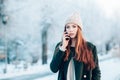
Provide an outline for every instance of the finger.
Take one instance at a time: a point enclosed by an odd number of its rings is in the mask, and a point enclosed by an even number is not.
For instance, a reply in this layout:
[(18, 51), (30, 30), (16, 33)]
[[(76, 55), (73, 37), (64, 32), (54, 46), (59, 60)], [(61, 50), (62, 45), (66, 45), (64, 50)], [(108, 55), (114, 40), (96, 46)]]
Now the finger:
[(69, 33), (68, 32), (64, 32), (65, 35)]
[(63, 37), (70, 36), (68, 34), (64, 34)]
[(69, 33), (65, 31), (64, 33), (66, 34)]
[(69, 40), (71, 38), (69, 36), (65, 36), (65, 40)]
[(68, 35), (69, 37), (69, 34), (68, 33), (64, 33), (64, 35)]

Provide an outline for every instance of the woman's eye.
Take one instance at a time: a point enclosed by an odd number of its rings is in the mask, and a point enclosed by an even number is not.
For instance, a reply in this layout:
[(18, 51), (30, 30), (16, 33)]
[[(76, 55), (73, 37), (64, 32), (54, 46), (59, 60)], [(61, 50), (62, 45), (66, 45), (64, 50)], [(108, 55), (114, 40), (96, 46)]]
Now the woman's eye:
[(66, 28), (70, 28), (70, 26), (66, 26)]
[(77, 27), (73, 25), (73, 28), (75, 28)]

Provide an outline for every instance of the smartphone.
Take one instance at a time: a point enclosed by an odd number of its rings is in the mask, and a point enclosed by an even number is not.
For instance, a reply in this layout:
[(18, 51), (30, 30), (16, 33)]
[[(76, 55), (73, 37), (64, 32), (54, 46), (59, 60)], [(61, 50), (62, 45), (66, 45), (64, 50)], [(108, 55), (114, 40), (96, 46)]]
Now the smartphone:
[[(67, 36), (66, 40), (70, 40), (70, 36)], [(65, 34), (68, 34), (68, 32), (65, 32)]]

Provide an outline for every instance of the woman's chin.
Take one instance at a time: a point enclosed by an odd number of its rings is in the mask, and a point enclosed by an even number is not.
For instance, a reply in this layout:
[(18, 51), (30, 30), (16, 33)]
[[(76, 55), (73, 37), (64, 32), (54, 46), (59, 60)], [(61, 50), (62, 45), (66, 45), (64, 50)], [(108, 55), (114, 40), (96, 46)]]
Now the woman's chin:
[(71, 39), (72, 37), (72, 39), (76, 37), (74, 36), (70, 36)]

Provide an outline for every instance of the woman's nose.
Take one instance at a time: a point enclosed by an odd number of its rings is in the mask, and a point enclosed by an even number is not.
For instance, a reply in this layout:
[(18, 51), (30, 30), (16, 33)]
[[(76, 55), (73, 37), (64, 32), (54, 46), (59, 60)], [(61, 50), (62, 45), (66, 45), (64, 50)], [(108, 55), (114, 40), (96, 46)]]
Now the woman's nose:
[(73, 30), (73, 28), (70, 28), (69, 31), (72, 32)]

